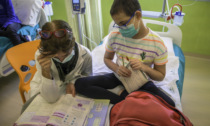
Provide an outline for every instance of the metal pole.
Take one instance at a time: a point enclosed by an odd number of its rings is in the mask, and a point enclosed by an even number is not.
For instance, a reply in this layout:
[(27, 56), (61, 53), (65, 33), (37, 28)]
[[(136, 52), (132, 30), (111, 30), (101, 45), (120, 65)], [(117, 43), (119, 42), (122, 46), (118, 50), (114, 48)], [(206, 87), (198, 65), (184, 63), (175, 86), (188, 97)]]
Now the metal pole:
[(83, 45), (82, 33), (81, 29), (82, 31), (81, 26), (81, 19), (79, 15), (80, 14), (77, 14), (78, 22), (79, 36), (80, 40), (80, 44)]
[(165, 15), (165, 12), (166, 0), (163, 1), (162, 13), (162, 17), (166, 16)]

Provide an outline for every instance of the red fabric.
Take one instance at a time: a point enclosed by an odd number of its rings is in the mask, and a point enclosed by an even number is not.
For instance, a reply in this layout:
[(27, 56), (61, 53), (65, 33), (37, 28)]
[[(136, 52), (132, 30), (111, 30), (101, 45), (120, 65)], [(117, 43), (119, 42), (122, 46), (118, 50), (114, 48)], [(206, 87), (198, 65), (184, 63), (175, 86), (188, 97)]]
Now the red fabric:
[(185, 116), (178, 110), (160, 98), (153, 95), (147, 92), (141, 91), (136, 91), (127, 96), (126, 99), (115, 105), (113, 107), (111, 111), (110, 118), (110, 126), (152, 126), (150, 125), (157, 126), (183, 126), (180, 115), (182, 115), (184, 119), (183, 123), (184, 122), (185, 126), (192, 126), (192, 124), (189, 119)]

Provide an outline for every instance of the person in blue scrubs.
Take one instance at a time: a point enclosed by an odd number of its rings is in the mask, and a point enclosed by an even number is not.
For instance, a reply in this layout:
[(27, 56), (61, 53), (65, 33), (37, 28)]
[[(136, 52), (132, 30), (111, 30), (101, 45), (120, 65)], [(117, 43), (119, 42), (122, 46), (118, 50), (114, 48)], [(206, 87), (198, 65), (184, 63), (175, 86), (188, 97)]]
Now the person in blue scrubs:
[(21, 28), (21, 22), (16, 15), (14, 9), (13, 5), (11, 1), (12, 0), (0, 0), (0, 36), (8, 37), (12, 42), (14, 46), (20, 44), (24, 41), (28, 41), (28, 39), (18, 34), (17, 35), (17, 31)]

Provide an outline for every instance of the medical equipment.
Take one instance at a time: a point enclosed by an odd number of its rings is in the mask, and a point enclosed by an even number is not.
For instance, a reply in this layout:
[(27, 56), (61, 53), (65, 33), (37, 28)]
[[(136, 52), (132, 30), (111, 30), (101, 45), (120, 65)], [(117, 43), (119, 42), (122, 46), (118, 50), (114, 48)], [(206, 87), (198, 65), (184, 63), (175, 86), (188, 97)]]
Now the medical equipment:
[(73, 13), (76, 14), (84, 14), (85, 12), (85, 6), (86, 8), (85, 3), (85, 1), (83, 0), (72, 0), (72, 5)]
[(81, 16), (80, 18), (79, 14), (84, 14), (85, 13), (85, 9), (86, 5), (85, 4), (85, 0), (72, 0), (72, 8), (73, 14), (76, 14), (78, 19), (78, 26), (80, 43), (83, 45), (82, 33), (81, 29), (82, 31), (81, 24)]
[(184, 20), (185, 19), (183, 19), (185, 14), (180, 11), (178, 11), (175, 13), (174, 20), (174, 25), (181, 26), (183, 24)]
[[(177, 26), (181, 26), (182, 25), (184, 21), (183, 19), (185, 14), (183, 13), (182, 12), (182, 5), (180, 4), (174, 4), (170, 10), (169, 11), (169, 7), (168, 0), (163, 0), (162, 12), (150, 11), (142, 11), (142, 15), (143, 17), (158, 18), (163, 18), (167, 20), (165, 21), (168, 21), (172, 19), (173, 19), (173, 24)], [(174, 13), (176, 14), (172, 14), (173, 10), (174, 7), (178, 9), (179, 10)], [(167, 7), (167, 9), (165, 12), (165, 8)], [(180, 6), (181, 10), (179, 8)], [(164, 31), (164, 26), (163, 29)]]
[(150, 11), (142, 11), (142, 16), (144, 17), (157, 18), (166, 18), (165, 7), (167, 3), (167, 0), (163, 0), (163, 3), (162, 12)]
[(51, 2), (47, 0), (44, 4), (44, 10), (46, 14), (48, 17), (48, 21), (51, 21), (51, 16), (53, 16), (53, 13), (52, 2)]
[[(182, 5), (178, 4), (174, 4), (171, 9), (170, 16), (167, 17), (167, 21), (168, 20), (174, 19), (173, 22), (174, 25), (181, 26), (183, 22), (183, 19), (185, 14), (183, 13), (182, 12)], [(178, 10), (179, 11), (176, 11), (174, 15), (172, 13), (175, 6)], [(181, 9), (181, 10), (177, 7), (179, 6)]]

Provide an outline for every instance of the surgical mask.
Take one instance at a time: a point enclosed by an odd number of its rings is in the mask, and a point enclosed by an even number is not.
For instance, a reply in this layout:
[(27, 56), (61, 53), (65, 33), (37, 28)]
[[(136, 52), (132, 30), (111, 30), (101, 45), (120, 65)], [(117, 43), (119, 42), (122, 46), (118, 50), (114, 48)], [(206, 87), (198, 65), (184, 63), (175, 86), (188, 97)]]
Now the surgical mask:
[[(140, 21), (138, 24), (138, 28), (136, 30), (134, 24), (131, 24), (127, 26), (124, 28), (120, 28), (119, 31), (122, 35), (122, 36), (126, 37), (131, 38), (136, 35), (139, 31), (140, 29), (139, 25)], [(134, 21), (135, 23), (135, 19), (134, 17)]]
[(55, 60), (60, 63), (65, 63), (71, 60), (74, 55), (75, 55), (75, 51), (73, 49), (71, 53), (71, 54), (66, 57), (62, 62), (58, 59), (56, 58), (52, 58)]

